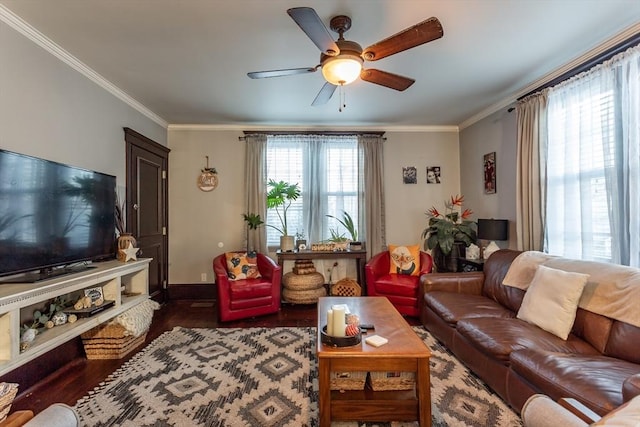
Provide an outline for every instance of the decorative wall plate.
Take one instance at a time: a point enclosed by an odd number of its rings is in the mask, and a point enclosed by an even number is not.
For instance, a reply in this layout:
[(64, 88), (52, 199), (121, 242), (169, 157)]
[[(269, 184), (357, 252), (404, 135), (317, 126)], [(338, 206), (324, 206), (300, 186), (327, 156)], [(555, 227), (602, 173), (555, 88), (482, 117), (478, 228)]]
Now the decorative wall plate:
[(197, 182), (198, 188), (203, 191), (208, 192), (214, 190), (218, 185), (218, 179), (217, 174), (209, 171), (204, 171), (199, 175)]

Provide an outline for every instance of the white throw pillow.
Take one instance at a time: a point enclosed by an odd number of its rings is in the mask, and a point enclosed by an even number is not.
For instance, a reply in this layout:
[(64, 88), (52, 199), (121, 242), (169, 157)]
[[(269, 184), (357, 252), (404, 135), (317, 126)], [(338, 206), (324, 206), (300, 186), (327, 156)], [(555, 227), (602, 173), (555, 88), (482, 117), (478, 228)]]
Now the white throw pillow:
[(572, 272), (567, 272), (539, 265), (516, 317), (533, 324), (565, 340), (567, 339), (574, 322), (579, 301), (584, 288), (590, 275)]

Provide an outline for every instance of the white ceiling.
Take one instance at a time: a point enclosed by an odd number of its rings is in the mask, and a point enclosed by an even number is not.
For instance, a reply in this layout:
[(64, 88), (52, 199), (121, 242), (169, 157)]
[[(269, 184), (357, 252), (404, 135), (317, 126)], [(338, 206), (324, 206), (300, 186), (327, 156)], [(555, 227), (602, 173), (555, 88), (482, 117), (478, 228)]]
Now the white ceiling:
[[(188, 124), (257, 127), (312, 127), (413, 128), (467, 125), (508, 104), (541, 82), (605, 47), (640, 30), (640, 0), (241, 0), (0, 0), (6, 14), (17, 16), (169, 124), (180, 125)], [(339, 113), (338, 90), (326, 105), (312, 108), (311, 103), (324, 82), (321, 73), (257, 80), (248, 79), (246, 73), (252, 71), (316, 66), (321, 53), (286, 13), (289, 7), (312, 6), (327, 26), (332, 16), (346, 13), (354, 22), (345, 37), (366, 47), (431, 16), (438, 17), (444, 29), (444, 38), (366, 65), (414, 78), (417, 82), (403, 93), (359, 80), (346, 88), (346, 109)]]

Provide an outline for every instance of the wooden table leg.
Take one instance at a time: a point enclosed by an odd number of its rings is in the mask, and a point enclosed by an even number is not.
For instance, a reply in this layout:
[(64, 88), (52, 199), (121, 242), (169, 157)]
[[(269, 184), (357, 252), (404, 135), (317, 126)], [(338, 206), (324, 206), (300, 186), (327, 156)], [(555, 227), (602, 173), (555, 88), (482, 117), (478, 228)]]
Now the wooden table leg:
[(330, 362), (322, 358), (320, 358), (318, 362), (319, 375), (318, 379), (319, 385), (319, 409), (320, 427), (330, 427), (331, 423), (331, 407), (330, 372)]
[(416, 384), (417, 392), (419, 416), (419, 425), (422, 427), (431, 427), (431, 412), (430, 377), (430, 367), (428, 358), (420, 358), (418, 360)]

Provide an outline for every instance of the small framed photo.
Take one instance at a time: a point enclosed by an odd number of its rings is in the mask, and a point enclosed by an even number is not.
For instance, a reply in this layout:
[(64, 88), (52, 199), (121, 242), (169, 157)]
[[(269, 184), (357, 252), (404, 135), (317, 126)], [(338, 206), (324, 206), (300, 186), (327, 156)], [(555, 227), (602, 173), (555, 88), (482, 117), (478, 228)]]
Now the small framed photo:
[(484, 155), (483, 165), (484, 175), (484, 194), (496, 194), (496, 152), (492, 152)]
[(437, 184), (441, 183), (441, 170), (440, 166), (428, 166), (426, 169), (426, 182), (429, 184)]
[(417, 171), (416, 167), (412, 166), (406, 166), (408, 167), (403, 167), (402, 171), (403, 173), (403, 183), (406, 184), (417, 184)]

